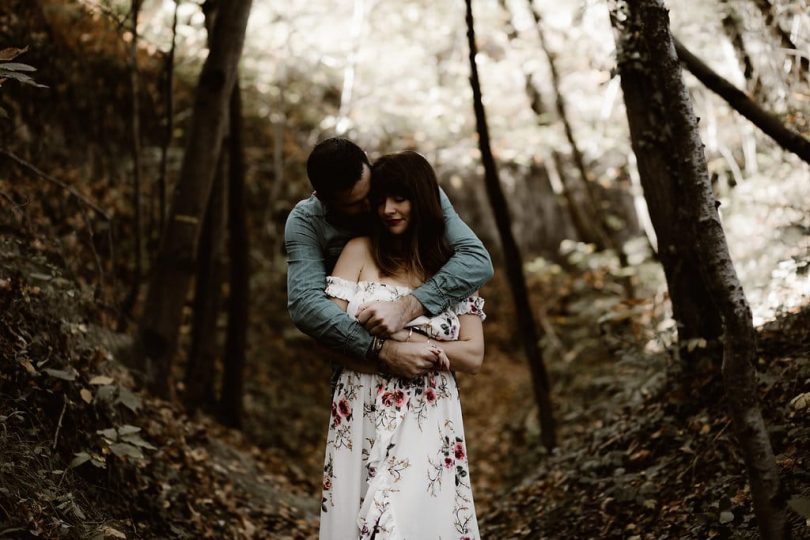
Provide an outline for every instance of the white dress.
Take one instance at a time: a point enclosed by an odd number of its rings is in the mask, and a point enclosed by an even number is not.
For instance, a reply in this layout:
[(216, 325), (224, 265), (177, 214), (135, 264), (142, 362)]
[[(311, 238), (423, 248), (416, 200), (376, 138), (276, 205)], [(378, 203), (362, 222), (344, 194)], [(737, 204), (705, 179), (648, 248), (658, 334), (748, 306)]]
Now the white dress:
[[(343, 369), (334, 391), (324, 463), (320, 540), (386, 539), (393, 540), (444, 540), (479, 539), (479, 534), (471, 487), (460, 402), (454, 373), (436, 370), (413, 380)], [(411, 292), (410, 288), (366, 281), (356, 283), (330, 276), (327, 280), (327, 295), (349, 301), (347, 313), (353, 317), (361, 303), (376, 300), (391, 301)], [(409, 323), (438, 340), (457, 340), (459, 331), (458, 314), (473, 313), (484, 319), (483, 298), (470, 297), (453, 308), (433, 318), (421, 317)]]

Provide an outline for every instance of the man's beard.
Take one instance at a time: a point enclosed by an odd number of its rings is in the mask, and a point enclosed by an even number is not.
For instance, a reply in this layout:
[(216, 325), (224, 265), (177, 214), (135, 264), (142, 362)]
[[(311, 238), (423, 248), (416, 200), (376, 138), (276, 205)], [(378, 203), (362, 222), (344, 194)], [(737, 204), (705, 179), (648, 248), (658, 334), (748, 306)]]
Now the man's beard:
[(351, 215), (341, 215), (335, 212), (331, 212), (327, 214), (327, 220), (337, 227), (347, 229), (355, 236), (365, 236), (370, 234), (374, 219), (373, 213), (367, 212)]

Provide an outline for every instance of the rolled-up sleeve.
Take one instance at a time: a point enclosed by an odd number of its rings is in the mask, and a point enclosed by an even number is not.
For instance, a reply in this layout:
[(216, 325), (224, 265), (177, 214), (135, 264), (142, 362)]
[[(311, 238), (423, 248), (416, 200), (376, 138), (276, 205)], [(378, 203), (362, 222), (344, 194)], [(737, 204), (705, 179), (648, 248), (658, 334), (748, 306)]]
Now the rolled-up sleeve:
[(446, 229), (446, 237), (454, 254), (434, 276), (412, 293), (430, 315), (435, 315), (462, 301), (493, 277), (493, 267), (489, 254), (483, 244), (468, 226), (463, 222), (454, 209), (445, 193), (441, 189), (440, 194)]
[(337, 351), (348, 354), (360, 359), (364, 358), (371, 343), (371, 336), (358, 322), (352, 319), (325, 295), (326, 277), (324, 257), (315, 221), (297, 208), (290, 213), (285, 228), (285, 244), (288, 260), (287, 286), (288, 298), (288, 311), (296, 327), (319, 342)]

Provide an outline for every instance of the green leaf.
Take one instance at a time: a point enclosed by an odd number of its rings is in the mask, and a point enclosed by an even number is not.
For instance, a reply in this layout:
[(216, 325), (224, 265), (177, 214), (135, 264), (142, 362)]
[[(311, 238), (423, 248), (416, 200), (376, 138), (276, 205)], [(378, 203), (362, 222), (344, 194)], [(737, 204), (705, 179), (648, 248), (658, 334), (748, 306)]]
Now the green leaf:
[(721, 524), (731, 523), (734, 519), (734, 514), (730, 511), (724, 511), (720, 513), (719, 520)]
[(800, 515), (805, 519), (810, 520), (810, 498), (801, 496), (793, 495), (788, 502), (788, 506), (795, 512)]
[(68, 381), (72, 381), (76, 379), (75, 374), (67, 371), (48, 368), (44, 369), (44, 370), (49, 376)]
[(131, 435), (122, 436), (121, 441), (129, 443), (133, 445), (151, 450), (157, 450), (157, 448), (151, 444), (144, 440), (138, 435), (133, 434)]
[(48, 86), (37, 83), (34, 79), (27, 75), (13, 71), (4, 70), (0, 64), (0, 77), (14, 79), (22, 83), (40, 88), (48, 88)]
[(131, 457), (137, 459), (143, 459), (144, 456), (140, 449), (130, 444), (126, 443), (116, 443), (110, 446), (111, 451), (118, 457)]
[(0, 69), (8, 70), (13, 71), (18, 71), (33, 72), (37, 69), (27, 64), (19, 63), (7, 62), (9, 63), (4, 63), (0, 64)]
[(118, 434), (123, 437), (124, 436), (140, 432), (142, 428), (126, 424), (118, 428)]
[(109, 428), (102, 430), (97, 430), (97, 434), (101, 435), (107, 439), (114, 442), (118, 440), (118, 434), (115, 428)]
[(91, 456), (86, 452), (76, 452), (74, 458), (69, 465), (68, 468), (72, 468), (77, 467), (90, 460)]
[(115, 403), (120, 403), (132, 411), (133, 413), (137, 413), (142, 405), (141, 399), (136, 395), (126, 388), (120, 387), (119, 395), (118, 399)]

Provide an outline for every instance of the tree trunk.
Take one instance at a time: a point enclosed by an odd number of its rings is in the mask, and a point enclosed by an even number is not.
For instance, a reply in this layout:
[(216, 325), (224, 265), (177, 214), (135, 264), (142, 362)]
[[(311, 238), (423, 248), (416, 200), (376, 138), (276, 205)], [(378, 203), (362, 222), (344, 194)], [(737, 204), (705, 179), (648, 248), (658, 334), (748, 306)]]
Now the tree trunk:
[[(678, 326), (678, 347), (681, 358), (690, 366), (705, 355), (719, 363), (720, 353), (721, 320), (710, 298), (708, 285), (701, 272), (694, 246), (697, 239), (692, 231), (690, 219), (684, 210), (682, 179), (676, 173), (677, 169), (667, 132), (659, 128), (668, 124), (666, 107), (651, 108), (646, 104), (657, 91), (653, 80), (642, 70), (635, 67), (629, 55), (637, 53), (643, 44), (637, 36), (625, 33), (617, 35), (617, 45), (622, 88), (624, 95), (630, 129), (632, 147), (636, 157), (641, 181), (657, 240), (659, 258), (664, 270), (675, 320)], [(612, 10), (611, 22), (620, 32), (623, 27)], [(642, 49), (646, 59), (650, 54)]]
[(479, 147), (485, 172), (485, 181), (488, 194), (501, 240), (505, 263), (518, 319), (518, 332), (521, 337), (531, 370), (534, 394), (540, 413), (541, 435), (544, 444), (550, 451), (555, 445), (555, 428), (547, 374), (539, 346), (540, 334), (536, 325), (523, 272), (522, 258), (511, 230), (511, 224), (507, 202), (501, 188), (497, 170), (490, 146), (485, 110), (483, 104), (477, 67), (475, 59), (477, 52), (474, 29), (474, 23), (471, 0), (466, 0), (466, 19), (471, 75), (470, 80), (473, 93), (473, 102), (479, 141)]
[(784, 149), (794, 153), (810, 165), (810, 141), (797, 132), (788, 128), (776, 117), (763, 109), (748, 96), (712, 70), (677, 40), (673, 38), (674, 44), (678, 57), (685, 67), (708, 88), (720, 96), (734, 109), (758, 127)]
[(172, 392), (170, 381), (172, 357), (175, 351), (182, 313), (195, 263), (202, 219), (209, 199), (217, 160), (221, 150), (230, 99), (243, 46), (251, 0), (234, 0), (224, 3), (219, 9), (212, 36), (210, 51), (202, 69), (195, 98), (189, 136), (173, 201), (170, 218), (160, 245), (139, 330), (140, 355), (148, 386), (159, 396), (169, 397)]
[(593, 220), (588, 218), (588, 214), (579, 202), (579, 200), (576, 196), (569, 177), (565, 169), (565, 162), (562, 155), (557, 150), (551, 150), (551, 155), (558, 172), (565, 204), (568, 209), (574, 225), (582, 241), (595, 244), (598, 249), (603, 249), (604, 245), (600, 243), (601, 236), (594, 231)]
[(354, 0), (354, 8), (351, 29), (351, 51), (345, 68), (339, 108), (335, 130), (338, 135), (342, 135), (348, 130), (351, 125), (350, 115), (358, 54), (361, 43), (361, 36), (366, 16), (366, 0)]
[(185, 375), (185, 390), (184, 401), (190, 414), (201, 407), (208, 412), (214, 410), (216, 401), (214, 386), (214, 378), (216, 359), (219, 354), (217, 322), (221, 300), (221, 289), (225, 272), (224, 247), (227, 212), (227, 202), (226, 189), (228, 157), (224, 149), (220, 153), (215, 177), (207, 210), (205, 214), (198, 253), (193, 312), (191, 341)]
[(623, 87), (625, 78), (629, 79), (628, 89), (646, 86), (646, 102), (633, 103), (626, 90), (628, 120), (639, 129), (637, 115), (645, 112), (657, 121), (657, 138), (647, 131), (645, 153), (670, 153), (667, 181), (682, 194), (677, 202), (693, 232), (694, 248), (700, 269), (707, 279), (708, 290), (719, 311), (724, 327), (722, 372), (732, 419), (748, 471), (754, 507), (762, 537), (769, 539), (784, 539), (786, 531), (785, 499), (771, 446), (758, 403), (754, 365), (756, 354), (755, 336), (750, 309), (730, 257), (710, 181), (692, 104), (680, 72), (677, 56), (669, 30), (668, 13), (661, 0), (628, 0), (623, 15), (613, 0), (611, 19), (618, 32), (617, 42), (619, 66)]
[(247, 343), (249, 296), (249, 244), (245, 192), (245, 170), (242, 134), (242, 110), (240, 88), (237, 80), (230, 104), (231, 133), (229, 139), (228, 217), (230, 268), (230, 293), (228, 307), (228, 323), (224, 359), (224, 368), (220, 409), (221, 420), (227, 425), (238, 428), (242, 426), (244, 374)]
[(118, 323), (119, 332), (126, 328), (126, 321), (133, 310), (138, 298), (143, 274), (142, 249), (141, 183), (140, 116), (139, 100), (140, 100), (137, 54), (138, 30), (138, 21), (142, 0), (131, 0), (132, 38), (130, 44), (131, 121), (131, 150), (133, 166), (133, 193), (132, 197), (133, 211), (133, 224), (134, 232), (133, 237), (134, 265), (130, 290), (122, 306), (122, 316)]
[(174, 66), (176, 47), (179, 0), (175, 0), (175, 5), (172, 23), (172, 35), (170, 48), (166, 58), (165, 73), (165, 91), (164, 95), (166, 123), (163, 144), (161, 151), (160, 171), (157, 184), (158, 198), (158, 217), (157, 221), (158, 237), (162, 236), (165, 227), (166, 211), (167, 176), (168, 162), (168, 153), (173, 136), (174, 126), (174, 101), (173, 97), (174, 89)]

